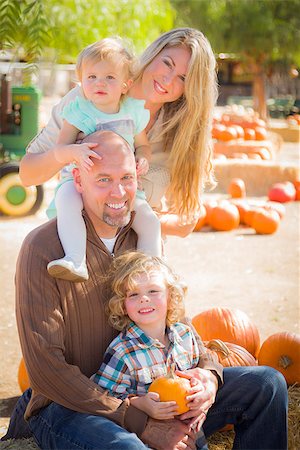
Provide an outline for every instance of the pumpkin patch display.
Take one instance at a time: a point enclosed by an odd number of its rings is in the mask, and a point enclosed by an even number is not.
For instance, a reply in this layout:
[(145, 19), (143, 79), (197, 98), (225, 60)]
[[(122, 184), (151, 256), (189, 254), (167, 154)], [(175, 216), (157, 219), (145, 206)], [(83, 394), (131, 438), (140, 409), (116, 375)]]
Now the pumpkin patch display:
[(149, 388), (149, 392), (154, 392), (158, 393), (160, 397), (160, 401), (165, 402), (172, 401), (176, 401), (178, 408), (178, 415), (182, 414), (188, 411), (189, 409), (186, 402), (186, 397), (188, 394), (191, 387), (188, 379), (177, 376), (172, 369), (169, 374), (164, 377), (160, 377), (154, 380), (151, 384)]
[(204, 311), (195, 316), (192, 320), (193, 325), (203, 341), (209, 341), (213, 339), (220, 339), (225, 342), (233, 343), (245, 348), (250, 353), (255, 357), (257, 357), (260, 346), (260, 339), (258, 330), (255, 324), (250, 319), (246, 313), (238, 309), (232, 308), (215, 307)]
[(26, 391), (30, 386), (30, 382), (28, 376), (28, 375), (23, 357), (22, 357), (19, 365), (18, 372), (18, 382), (20, 389), (22, 393)]
[(209, 218), (209, 223), (212, 228), (218, 231), (230, 231), (238, 227), (240, 222), (240, 218), (238, 208), (233, 204), (225, 200), (221, 202), (210, 211)]
[(294, 184), (290, 182), (285, 182), (281, 183), (276, 183), (272, 185), (269, 191), (268, 196), (269, 200), (278, 202), (283, 203), (289, 202), (295, 200), (296, 196), (296, 190)]
[(228, 187), (228, 194), (233, 198), (241, 198), (246, 196), (246, 189), (244, 181), (240, 178), (233, 178), (230, 183)]
[(284, 376), (288, 385), (291, 385), (295, 383), (300, 383), (300, 335), (289, 332), (278, 332), (268, 337), (262, 344), (258, 357), (258, 364), (270, 366), (281, 372)]
[(280, 221), (280, 217), (278, 213), (274, 210), (268, 210), (264, 208), (259, 209), (255, 210), (251, 222), (251, 227), (255, 230), (257, 234), (273, 234), (278, 228)]
[(215, 339), (208, 342), (204, 342), (205, 347), (207, 348), (209, 352), (217, 355), (219, 363), (224, 367), (247, 366), (256, 366), (257, 362), (253, 355), (252, 355), (244, 348), (236, 344), (221, 341), (220, 339)]

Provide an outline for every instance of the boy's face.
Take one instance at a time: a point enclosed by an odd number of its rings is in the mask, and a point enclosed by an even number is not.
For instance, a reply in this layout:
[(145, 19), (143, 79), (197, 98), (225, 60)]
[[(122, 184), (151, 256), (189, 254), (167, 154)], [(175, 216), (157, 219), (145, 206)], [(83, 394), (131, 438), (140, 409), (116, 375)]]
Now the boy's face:
[(83, 62), (82, 69), (81, 80), (82, 88), (86, 98), (92, 102), (98, 109), (106, 113), (115, 113), (119, 111), (119, 105), (121, 96), (127, 92), (131, 81), (126, 79), (126, 74), (121, 64), (116, 61), (107, 60), (95, 61), (90, 61), (88, 60)]
[(169, 293), (164, 274), (158, 271), (153, 271), (136, 275), (133, 280), (136, 284), (135, 289), (127, 291), (125, 301), (125, 308), (130, 319), (144, 331), (151, 331), (151, 327), (161, 323), (165, 324), (167, 314)]

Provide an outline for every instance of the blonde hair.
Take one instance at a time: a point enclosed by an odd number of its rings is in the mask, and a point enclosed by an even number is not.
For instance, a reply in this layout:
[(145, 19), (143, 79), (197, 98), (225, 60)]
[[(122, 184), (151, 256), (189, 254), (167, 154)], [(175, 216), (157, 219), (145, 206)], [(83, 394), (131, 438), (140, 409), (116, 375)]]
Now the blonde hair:
[(165, 278), (166, 285), (168, 289), (169, 295), (166, 323), (169, 327), (173, 323), (180, 321), (184, 316), (185, 311), (184, 304), (184, 299), (186, 292), (186, 286), (180, 281), (178, 276), (164, 261), (157, 257), (150, 256), (140, 252), (135, 251), (133, 252), (127, 252), (114, 259), (108, 275), (106, 279), (107, 284), (112, 291), (112, 296), (106, 306), (106, 311), (109, 319), (109, 323), (117, 330), (123, 330), (131, 321), (126, 311), (125, 304), (125, 300), (128, 290), (133, 290), (137, 287), (136, 275), (147, 274), (154, 272), (159, 272), (163, 274)]
[(140, 58), (140, 66), (136, 80), (141, 79), (145, 69), (164, 48), (183, 46), (190, 50), (191, 55), (185, 80), (184, 94), (176, 101), (164, 104), (161, 109), (163, 120), (163, 125), (157, 132), (153, 126), (154, 134), (153, 140), (163, 139), (164, 151), (170, 151), (169, 159), (170, 175), (170, 184), (167, 191), (167, 196), (175, 212), (180, 215), (183, 222), (193, 220), (195, 215), (199, 212), (201, 195), (205, 183), (215, 184), (211, 160), (212, 156), (212, 144), (211, 135), (213, 111), (218, 96), (215, 57), (209, 42), (200, 31), (190, 28), (178, 28), (165, 33), (148, 46)]
[(82, 68), (85, 61), (97, 61), (106, 60), (115, 61), (122, 66), (127, 79), (133, 78), (136, 70), (136, 60), (132, 52), (127, 45), (126, 47), (123, 41), (119, 36), (114, 38), (106, 38), (89, 45), (82, 50), (77, 59), (76, 68), (76, 75), (80, 81), (81, 80), (82, 74)]

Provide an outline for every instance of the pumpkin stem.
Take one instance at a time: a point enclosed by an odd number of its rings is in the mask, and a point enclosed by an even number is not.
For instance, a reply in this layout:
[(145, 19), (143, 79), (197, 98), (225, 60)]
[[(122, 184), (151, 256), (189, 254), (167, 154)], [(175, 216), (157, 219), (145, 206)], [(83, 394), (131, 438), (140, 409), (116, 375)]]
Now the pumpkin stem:
[(290, 357), (286, 355), (281, 355), (279, 359), (279, 367), (281, 367), (285, 369), (289, 367), (292, 363), (292, 361)]
[(229, 349), (223, 341), (218, 339), (212, 339), (214, 340), (210, 340), (206, 345), (206, 347), (212, 350), (219, 351), (226, 357), (227, 357), (230, 355), (230, 351)]

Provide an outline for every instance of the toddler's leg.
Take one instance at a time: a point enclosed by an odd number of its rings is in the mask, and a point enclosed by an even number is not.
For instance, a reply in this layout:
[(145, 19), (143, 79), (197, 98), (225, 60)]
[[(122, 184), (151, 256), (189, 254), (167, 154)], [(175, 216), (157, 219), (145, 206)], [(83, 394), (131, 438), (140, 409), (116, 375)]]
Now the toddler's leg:
[(133, 223), (132, 227), (137, 234), (138, 238), (137, 249), (153, 256), (162, 256), (161, 226), (159, 220), (150, 206), (145, 199), (136, 198), (135, 203), (135, 208), (136, 214)]
[(84, 221), (81, 214), (83, 205), (81, 196), (76, 189), (73, 180), (70, 180), (61, 185), (56, 194), (55, 202), (57, 213), (57, 224), (58, 234), (65, 253), (65, 257), (57, 260), (51, 261), (47, 267), (49, 274), (54, 277), (72, 281), (83, 281), (88, 279), (88, 273), (86, 265), (86, 229)]

